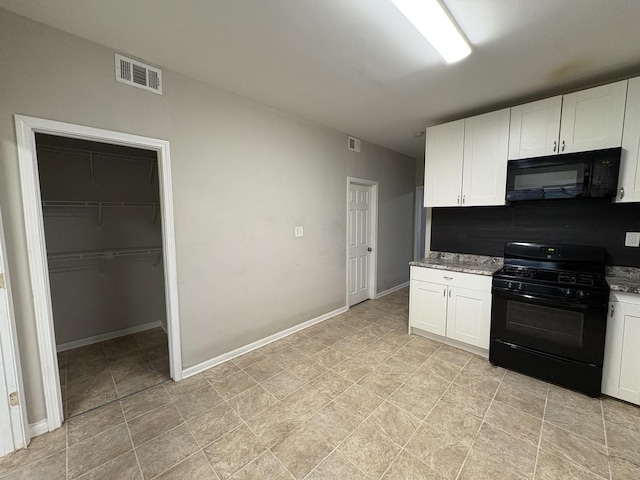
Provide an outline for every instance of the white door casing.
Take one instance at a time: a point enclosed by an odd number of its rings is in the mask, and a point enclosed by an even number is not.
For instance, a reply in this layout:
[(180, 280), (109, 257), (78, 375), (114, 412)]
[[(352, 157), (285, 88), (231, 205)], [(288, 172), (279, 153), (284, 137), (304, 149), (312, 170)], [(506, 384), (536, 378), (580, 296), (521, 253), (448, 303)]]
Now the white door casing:
[(427, 209), (424, 205), (424, 186), (418, 186), (415, 191), (414, 234), (414, 260), (418, 260), (425, 257), (425, 252), (427, 251), (426, 244)]
[[(2, 217), (0, 211), (0, 433), (0, 457), (19, 449), (28, 446), (29, 436), (27, 429), (26, 410), (15, 326), (15, 322), (7, 263)], [(17, 395), (18, 404), (12, 406), (9, 397), (14, 391)]]
[(160, 191), (160, 204), (162, 223), (162, 237), (167, 325), (169, 341), (170, 376), (175, 381), (183, 379), (180, 337), (176, 256), (171, 170), (169, 142), (162, 140), (61, 122), (20, 115), (14, 115), (15, 119), (22, 195), (27, 242), (31, 285), (32, 289), (47, 418), (46, 423), (49, 431), (62, 426), (63, 416), (61, 394), (57, 360), (46, 251), (35, 138), (36, 132), (145, 149), (156, 151), (158, 158), (158, 171)]
[(366, 180), (348, 178), (347, 193), (347, 305), (351, 306), (371, 298), (375, 298), (376, 291), (375, 287), (376, 253), (375, 248), (377, 227), (377, 183)]

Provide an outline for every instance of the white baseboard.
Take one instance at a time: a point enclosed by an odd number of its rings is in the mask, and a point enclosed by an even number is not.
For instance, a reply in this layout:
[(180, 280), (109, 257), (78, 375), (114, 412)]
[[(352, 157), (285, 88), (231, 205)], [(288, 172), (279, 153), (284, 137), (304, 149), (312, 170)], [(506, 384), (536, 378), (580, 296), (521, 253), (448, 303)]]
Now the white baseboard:
[(377, 294), (375, 298), (377, 299), (409, 286), (410, 282), (408, 281), (391, 288)]
[(277, 333), (239, 348), (183, 370), (183, 380), (215, 366), (259, 348), (321, 322), (329, 319), (347, 311), (349, 309), (345, 306), (328, 313), (322, 315), (300, 324)]
[(45, 419), (38, 422), (31, 424), (30, 423), (28, 427), (29, 437), (32, 438), (41, 435), (49, 431), (47, 419)]
[(108, 333), (82, 339), (58, 345), (56, 347), (57, 352), (60, 352), (105, 341), (136, 333), (151, 329), (153, 328), (162, 327), (162, 323), (160, 321), (156, 321)]

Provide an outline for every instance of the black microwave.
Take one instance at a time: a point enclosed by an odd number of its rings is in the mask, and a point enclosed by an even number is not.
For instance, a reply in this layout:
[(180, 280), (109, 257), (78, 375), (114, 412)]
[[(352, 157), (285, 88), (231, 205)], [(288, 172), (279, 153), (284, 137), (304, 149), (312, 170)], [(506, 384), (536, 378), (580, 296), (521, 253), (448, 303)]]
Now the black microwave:
[(513, 160), (508, 161), (507, 170), (506, 201), (600, 197), (616, 197), (621, 153), (622, 149), (619, 147), (594, 151), (572, 153), (552, 156)]

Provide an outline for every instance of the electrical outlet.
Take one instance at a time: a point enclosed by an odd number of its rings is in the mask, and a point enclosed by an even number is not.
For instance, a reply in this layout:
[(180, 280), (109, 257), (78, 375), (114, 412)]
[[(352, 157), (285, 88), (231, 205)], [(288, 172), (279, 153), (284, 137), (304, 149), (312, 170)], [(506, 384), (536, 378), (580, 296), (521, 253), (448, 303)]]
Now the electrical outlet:
[(625, 242), (625, 246), (630, 247), (640, 247), (640, 232), (626, 232)]
[(304, 235), (303, 226), (298, 226), (294, 228), (294, 233), (295, 237), (303, 237)]

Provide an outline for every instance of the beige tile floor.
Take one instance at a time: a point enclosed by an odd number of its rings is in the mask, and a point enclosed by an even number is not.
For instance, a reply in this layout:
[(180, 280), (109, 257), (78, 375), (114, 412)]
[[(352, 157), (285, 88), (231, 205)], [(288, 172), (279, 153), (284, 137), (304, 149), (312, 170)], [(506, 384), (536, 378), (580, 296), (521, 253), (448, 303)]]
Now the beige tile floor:
[(65, 418), (71, 417), (156, 385), (169, 379), (169, 360), (167, 334), (159, 327), (127, 336), (58, 353), (58, 360)]
[(408, 294), (406, 290), (352, 308), (349, 312), (178, 383), (167, 382), (68, 421), (61, 429), (34, 439), (30, 448), (0, 459), (0, 477), (6, 480), (107, 479), (300, 479), (313, 480), (336, 479), (450, 479), (640, 479), (640, 408), (610, 399), (593, 399), (489, 365), (487, 360), (424, 338), (406, 335)]

